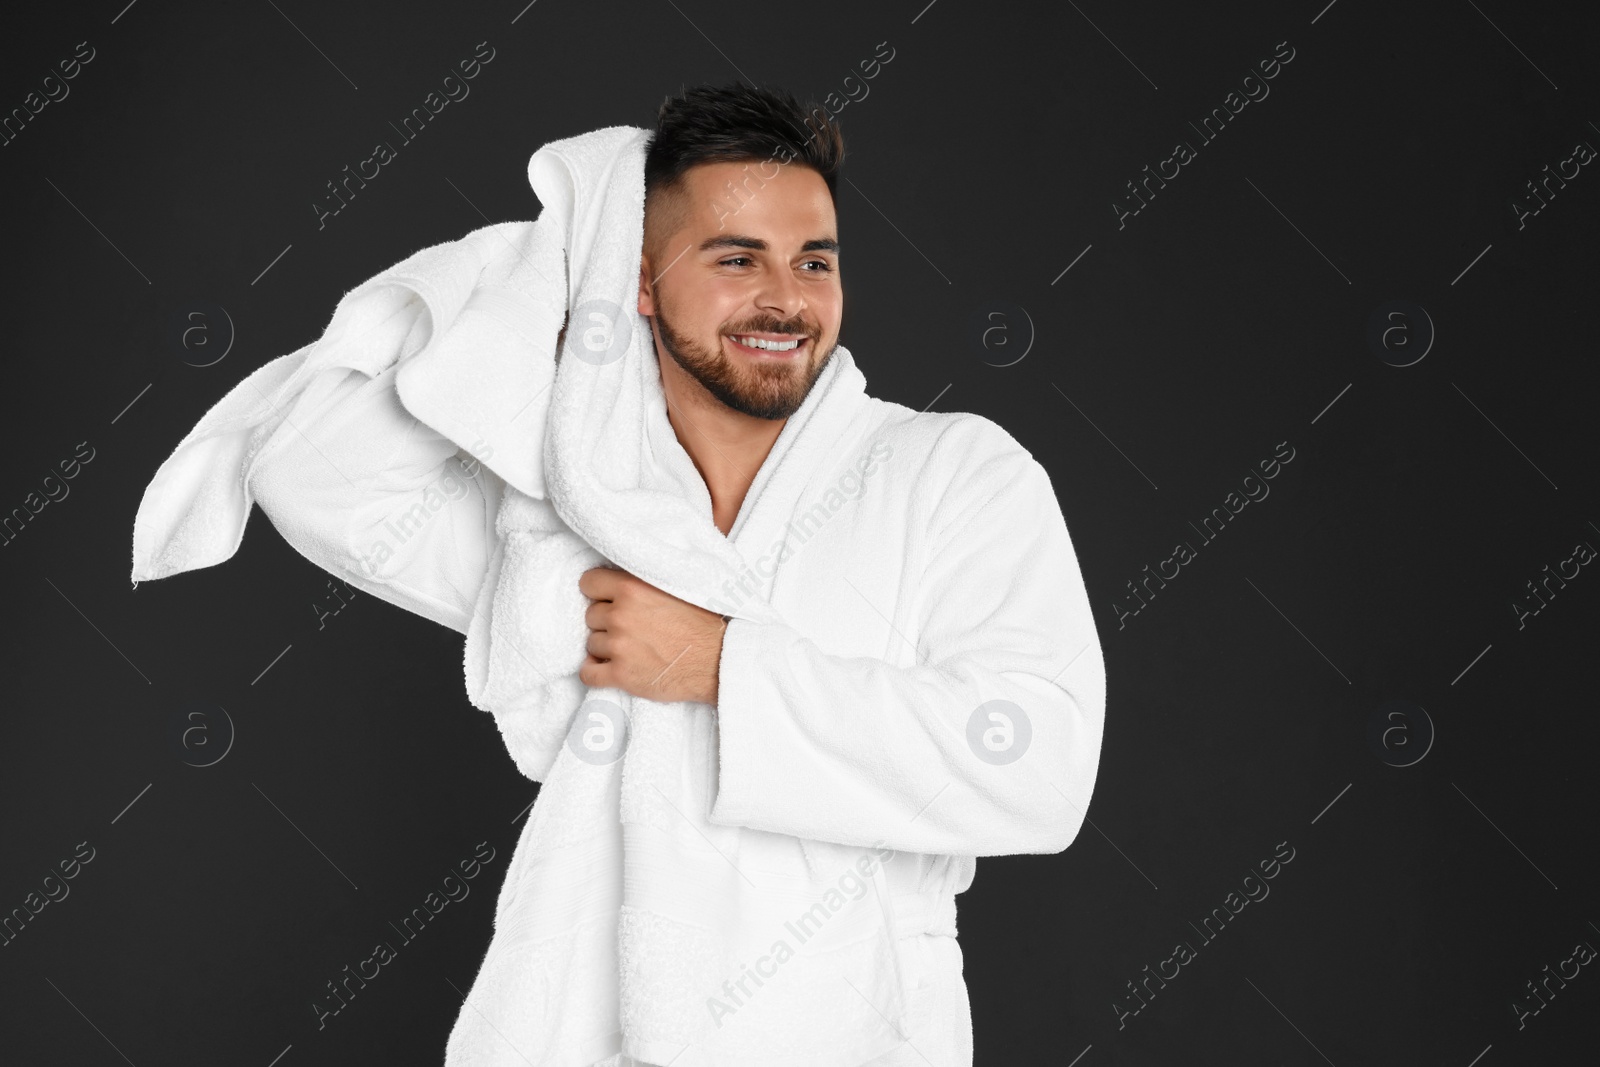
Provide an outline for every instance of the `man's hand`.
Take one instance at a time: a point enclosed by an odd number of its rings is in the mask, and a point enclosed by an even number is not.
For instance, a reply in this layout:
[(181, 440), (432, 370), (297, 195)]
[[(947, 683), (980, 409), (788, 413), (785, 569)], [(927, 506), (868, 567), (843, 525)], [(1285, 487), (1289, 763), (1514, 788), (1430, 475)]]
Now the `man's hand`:
[(697, 701), (716, 705), (722, 637), (727, 624), (722, 616), (680, 599), (621, 569), (599, 566), (582, 573), (578, 589), (593, 601), (584, 618), (590, 632), (586, 645), (589, 654), (579, 671), (579, 678), (586, 686), (619, 688), (631, 694), (658, 702)]

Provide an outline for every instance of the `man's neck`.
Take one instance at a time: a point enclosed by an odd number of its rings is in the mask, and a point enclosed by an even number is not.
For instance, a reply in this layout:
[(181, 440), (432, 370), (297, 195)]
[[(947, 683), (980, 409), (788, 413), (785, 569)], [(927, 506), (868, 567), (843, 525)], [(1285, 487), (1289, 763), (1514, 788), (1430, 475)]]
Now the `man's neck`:
[(729, 533), (751, 484), (787, 421), (758, 419), (730, 409), (668, 358), (659, 362), (669, 421), (678, 439), (705, 482), (712, 501), (714, 525), (725, 535)]

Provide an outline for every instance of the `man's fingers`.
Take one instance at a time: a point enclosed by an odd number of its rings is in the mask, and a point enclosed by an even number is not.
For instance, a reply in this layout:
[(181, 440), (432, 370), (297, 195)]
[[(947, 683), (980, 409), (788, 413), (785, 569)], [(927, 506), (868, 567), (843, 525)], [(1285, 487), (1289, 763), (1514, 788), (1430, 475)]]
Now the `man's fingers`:
[(609, 664), (602, 661), (591, 655), (580, 666), (578, 673), (580, 681), (586, 686), (592, 688), (603, 688), (612, 687)]
[(616, 568), (602, 566), (589, 569), (581, 574), (578, 583), (580, 591), (592, 600), (607, 600), (612, 599), (613, 594), (624, 572)]
[(586, 609), (584, 619), (587, 628), (593, 631), (603, 631), (609, 629), (609, 618), (615, 606), (611, 601), (596, 601)]

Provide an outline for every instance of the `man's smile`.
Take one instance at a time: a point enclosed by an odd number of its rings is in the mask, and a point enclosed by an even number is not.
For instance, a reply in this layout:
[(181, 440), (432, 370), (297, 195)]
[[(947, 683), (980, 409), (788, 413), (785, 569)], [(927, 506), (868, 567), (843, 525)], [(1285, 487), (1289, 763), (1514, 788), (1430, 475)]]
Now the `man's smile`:
[(759, 332), (727, 335), (730, 348), (747, 358), (786, 361), (810, 352), (811, 338), (803, 335)]

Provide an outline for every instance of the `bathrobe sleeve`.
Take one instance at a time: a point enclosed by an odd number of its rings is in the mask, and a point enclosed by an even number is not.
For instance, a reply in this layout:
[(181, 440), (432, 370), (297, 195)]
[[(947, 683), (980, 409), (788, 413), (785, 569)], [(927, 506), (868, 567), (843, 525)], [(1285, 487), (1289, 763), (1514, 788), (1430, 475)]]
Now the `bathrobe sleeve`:
[(725, 629), (717, 702), (719, 782), (709, 821), (850, 845), (879, 845), (919, 853), (982, 855), (1060, 852), (1071, 843), (1085, 818), (1097, 772), (1106, 699), (1102, 653), (1076, 555), (1046, 471), (1020, 447), (945, 492), (918, 587), (915, 664), (898, 667), (875, 657), (830, 655), (786, 623), (733, 619)]
[(283, 537), (302, 555), (363, 591), (466, 635), (494, 545), (494, 518), (505, 483), (453, 442), (407, 412), (394, 385), (397, 362), (373, 377), (359, 370), (325, 372), (303, 393), (268, 447), (256, 459), (250, 477), (255, 499)]

